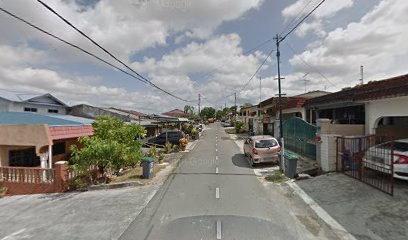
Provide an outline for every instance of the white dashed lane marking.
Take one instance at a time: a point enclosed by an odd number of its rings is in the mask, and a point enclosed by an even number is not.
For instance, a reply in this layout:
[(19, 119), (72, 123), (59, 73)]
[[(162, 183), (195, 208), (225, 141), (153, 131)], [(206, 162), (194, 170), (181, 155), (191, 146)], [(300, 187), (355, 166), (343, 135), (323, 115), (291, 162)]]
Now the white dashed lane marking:
[(217, 186), (216, 191), (216, 199), (219, 199), (220, 197), (220, 190)]
[(218, 220), (217, 221), (216, 225), (217, 223), (216, 230), (216, 236), (217, 234), (216, 239), (218, 240), (222, 239), (222, 235), (221, 222), (222, 221)]

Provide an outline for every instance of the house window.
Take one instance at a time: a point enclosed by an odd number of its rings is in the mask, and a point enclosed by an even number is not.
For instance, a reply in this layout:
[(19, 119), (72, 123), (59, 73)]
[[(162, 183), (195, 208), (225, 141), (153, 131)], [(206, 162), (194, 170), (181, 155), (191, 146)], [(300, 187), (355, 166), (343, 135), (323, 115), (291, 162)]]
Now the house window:
[(66, 143), (64, 142), (58, 142), (60, 143), (55, 143), (52, 147), (52, 154), (53, 156), (63, 154), (65, 153), (66, 145)]
[(36, 155), (35, 150), (35, 148), (28, 148), (30, 149), (18, 150), (10, 150), (9, 153), (9, 166), (26, 167), (35, 167), (40, 165), (40, 158)]
[(35, 108), (25, 107), (24, 110), (26, 112), (37, 112), (37, 108)]
[(58, 110), (54, 109), (48, 109), (48, 113), (58, 113)]

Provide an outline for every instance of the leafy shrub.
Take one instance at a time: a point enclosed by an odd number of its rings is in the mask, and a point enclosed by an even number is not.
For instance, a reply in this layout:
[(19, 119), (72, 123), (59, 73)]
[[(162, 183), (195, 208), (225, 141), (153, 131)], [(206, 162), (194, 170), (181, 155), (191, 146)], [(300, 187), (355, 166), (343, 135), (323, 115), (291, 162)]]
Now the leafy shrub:
[(79, 143), (84, 147), (80, 148), (75, 145), (71, 145), (71, 159), (75, 166), (79, 169), (86, 171), (92, 166), (97, 166), (102, 174), (106, 175), (112, 170), (113, 172), (117, 172), (122, 168), (128, 166), (136, 166), (140, 162), (143, 155), (141, 148), (143, 143), (134, 140), (138, 137), (144, 137), (147, 131), (141, 126), (134, 124), (128, 124), (116, 118), (105, 116), (97, 118), (95, 122), (92, 125), (94, 129), (94, 136), (79, 137)]
[(173, 145), (171, 143), (167, 143), (164, 148), (165, 153), (171, 153), (172, 149), (173, 149)]
[(235, 123), (235, 127), (236, 133), (240, 133), (241, 130), (244, 124), (243, 123), (243, 122), (238, 121), (236, 122)]
[(180, 146), (178, 145), (173, 145), (173, 152), (179, 152), (180, 150)]

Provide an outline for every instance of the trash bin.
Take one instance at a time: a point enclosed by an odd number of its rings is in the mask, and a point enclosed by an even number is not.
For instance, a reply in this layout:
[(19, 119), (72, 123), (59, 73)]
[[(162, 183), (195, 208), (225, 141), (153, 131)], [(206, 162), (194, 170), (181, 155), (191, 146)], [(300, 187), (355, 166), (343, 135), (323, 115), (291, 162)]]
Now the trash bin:
[(284, 156), (285, 162), (285, 167), (284, 172), (286, 177), (290, 178), (294, 178), (296, 175), (297, 167), (297, 163), (298, 157), (295, 155), (288, 152), (285, 152)]
[(153, 177), (153, 172), (155, 159), (150, 157), (144, 157), (142, 160), (143, 173), (142, 177), (145, 179), (149, 179)]

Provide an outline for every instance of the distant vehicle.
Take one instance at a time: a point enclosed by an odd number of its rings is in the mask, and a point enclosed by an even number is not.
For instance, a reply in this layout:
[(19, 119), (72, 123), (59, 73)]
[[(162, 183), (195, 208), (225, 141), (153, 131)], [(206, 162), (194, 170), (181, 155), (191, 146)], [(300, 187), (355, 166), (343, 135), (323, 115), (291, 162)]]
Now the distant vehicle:
[[(374, 170), (381, 171), (385, 171), (390, 168), (391, 162), (390, 156), (391, 154), (390, 144), (384, 143), (372, 147), (368, 149), (363, 159), (363, 166)], [(404, 180), (408, 180), (408, 139), (400, 139), (394, 141), (393, 147), (394, 149), (392, 158), (393, 162), (393, 167), (394, 171), (393, 176), (398, 179)], [(377, 151), (375, 150), (381, 149), (381, 151)]]
[(215, 119), (214, 118), (210, 118), (209, 120), (208, 118), (208, 123), (214, 123), (215, 121)]
[(244, 145), (244, 154), (248, 159), (251, 166), (254, 166), (255, 164), (268, 162), (277, 163), (279, 159), (278, 153), (282, 150), (278, 142), (274, 137), (267, 135), (259, 135), (257, 136), (252, 136), (246, 139)]
[[(178, 130), (175, 130), (171, 131), (167, 131), (167, 138), (168, 142), (174, 145), (179, 145), (179, 141), (180, 139), (185, 137), (185, 136), (184, 132)], [(149, 139), (148, 143), (150, 143), (164, 146), (166, 143), (166, 132), (164, 132), (162, 133), (156, 137), (151, 139)]]

